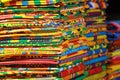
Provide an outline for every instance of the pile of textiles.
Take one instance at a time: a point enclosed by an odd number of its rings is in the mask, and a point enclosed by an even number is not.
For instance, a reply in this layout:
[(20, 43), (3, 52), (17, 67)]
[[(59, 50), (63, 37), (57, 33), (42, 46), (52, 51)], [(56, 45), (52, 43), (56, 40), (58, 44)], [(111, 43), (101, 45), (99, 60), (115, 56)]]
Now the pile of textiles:
[(58, 71), (59, 59), (59, 55), (61, 54), (62, 50), (61, 46), (60, 45), (63, 41), (64, 37), (61, 35), (63, 35), (64, 27), (61, 20), (60, 13), (60, 4), (59, 0), (11, 0), (0, 4), (0, 53), (0, 78), (3, 79), (23, 79), (21, 80), (27, 79), (29, 80), (29, 78), (33, 80), (53, 80), (60, 79), (56, 77)]
[(109, 51), (109, 56), (110, 58), (108, 63), (109, 63), (107, 67), (108, 69), (108, 75), (104, 78), (107, 80), (120, 80), (120, 21), (116, 20), (118, 21), (111, 21), (106, 24), (108, 24), (107, 27), (107, 35), (109, 42), (108, 46), (110, 47), (108, 47)]
[(108, 74), (105, 78), (105, 80), (120, 80), (120, 49), (116, 50), (115, 51), (110, 53), (109, 58), (110, 56), (109, 65), (107, 66), (108, 72), (107, 70)]
[(19, 1), (13, 0), (8, 0), (4, 1), (2, 0), (0, 6), (0, 54), (0, 78), (15, 78), (13, 79), (22, 78), (28, 78), (40, 80), (93, 80), (102, 79), (106, 74), (106, 64), (108, 59), (107, 52), (108, 52), (107, 47), (107, 42), (108, 44), (106, 33), (106, 25), (104, 21), (106, 17), (105, 18), (106, 0), (17, 0)]
[(107, 23), (107, 35), (109, 42), (109, 46), (111, 47), (108, 47), (109, 51), (111, 52), (115, 50), (120, 49), (120, 21), (118, 20), (116, 21), (111, 21)]
[(87, 0), (86, 4), (85, 5), (84, 16), (86, 24), (86, 31), (84, 32), (84, 36), (86, 36), (88, 42), (89, 42), (87, 51), (87, 55), (88, 56), (84, 57), (83, 64), (85, 64), (86, 68), (84, 68), (84, 74), (78, 75), (80, 76), (76, 77), (77, 78), (72, 80), (95, 80), (102, 79), (106, 76), (107, 72), (106, 67), (107, 67), (108, 59), (109, 57), (107, 56), (108, 52), (107, 45), (108, 43), (106, 31), (107, 30), (106, 27), (107, 26), (105, 22), (106, 17), (105, 16), (105, 10), (107, 6), (106, 2), (108, 1), (106, 0)]

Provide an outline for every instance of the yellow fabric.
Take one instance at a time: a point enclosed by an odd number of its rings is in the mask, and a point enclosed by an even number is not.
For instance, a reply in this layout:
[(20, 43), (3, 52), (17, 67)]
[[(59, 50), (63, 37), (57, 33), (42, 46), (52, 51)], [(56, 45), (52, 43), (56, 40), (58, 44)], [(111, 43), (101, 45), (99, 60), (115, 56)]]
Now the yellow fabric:
[(2, 3), (8, 2), (9, 1), (13, 1), (11, 0), (1, 0)]

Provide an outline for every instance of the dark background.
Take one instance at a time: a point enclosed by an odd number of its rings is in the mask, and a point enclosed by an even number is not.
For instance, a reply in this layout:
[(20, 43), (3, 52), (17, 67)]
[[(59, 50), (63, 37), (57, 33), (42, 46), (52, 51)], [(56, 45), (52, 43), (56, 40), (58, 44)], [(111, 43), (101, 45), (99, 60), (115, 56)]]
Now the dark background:
[(108, 0), (108, 7), (106, 11), (107, 15), (107, 20), (118, 20), (119, 19), (120, 21), (120, 0)]

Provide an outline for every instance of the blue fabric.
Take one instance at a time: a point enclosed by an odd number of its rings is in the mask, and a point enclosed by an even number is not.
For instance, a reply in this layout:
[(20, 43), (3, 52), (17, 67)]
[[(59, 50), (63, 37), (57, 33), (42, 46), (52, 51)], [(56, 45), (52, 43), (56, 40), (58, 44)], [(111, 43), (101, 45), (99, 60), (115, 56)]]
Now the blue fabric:
[(68, 51), (62, 53), (61, 56), (64, 56), (78, 51), (88, 49), (88, 46), (81, 46), (72, 50), (68, 50)]
[(22, 3), (25, 7), (26, 6), (28, 5), (28, 1), (22, 1)]
[(120, 80), (120, 77), (116, 78), (113, 80)]
[(104, 56), (96, 58), (95, 58), (91, 60), (84, 62), (85, 65), (89, 65), (99, 62), (104, 61), (108, 59), (108, 56)]

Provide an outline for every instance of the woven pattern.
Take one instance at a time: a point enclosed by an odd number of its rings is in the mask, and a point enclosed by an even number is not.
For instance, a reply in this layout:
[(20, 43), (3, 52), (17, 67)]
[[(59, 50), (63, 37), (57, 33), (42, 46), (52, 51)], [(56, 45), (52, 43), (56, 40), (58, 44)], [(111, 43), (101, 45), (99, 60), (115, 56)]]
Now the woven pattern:
[(109, 49), (110, 54), (109, 57), (111, 58), (109, 62), (110, 65), (107, 67), (112, 70), (110, 72), (109, 70), (108, 76), (104, 77), (107, 79), (110, 79), (119, 80), (120, 73), (119, 69), (120, 71), (120, 64), (119, 66), (120, 60), (120, 52), (119, 47), (120, 49), (120, 43), (119, 45), (120, 37), (119, 39), (120, 35), (119, 31), (120, 33), (120, 28), (119, 24), (120, 22), (118, 21), (110, 21), (108, 24), (107, 29), (108, 33), (107, 31), (107, 35), (109, 42), (108, 46), (109, 45), (110, 46)]
[(2, 0), (1, 2), (6, 2), (2, 5), (5, 6), (13, 6), (18, 5), (22, 6), (35, 5), (41, 5), (54, 4), (60, 2), (60, 0), (29, 0), (31, 1), (27, 0), (23, 1), (25, 0), (17, 1), (16, 0), (14, 1), (15, 0), (11, 1), (13, 0), (5, 1)]
[(20, 1), (14, 0), (8, 1), (2, 0), (0, 6), (0, 48), (0, 73), (1, 79), (9, 78), (16, 79), (20, 79), (24, 80), (23, 78), (31, 80), (58, 80), (82, 80), (103, 79), (107, 73), (106, 69), (106, 65), (109, 57), (107, 56), (108, 52), (107, 48), (108, 40), (107, 40), (105, 19), (106, 0), (18, 0)]

